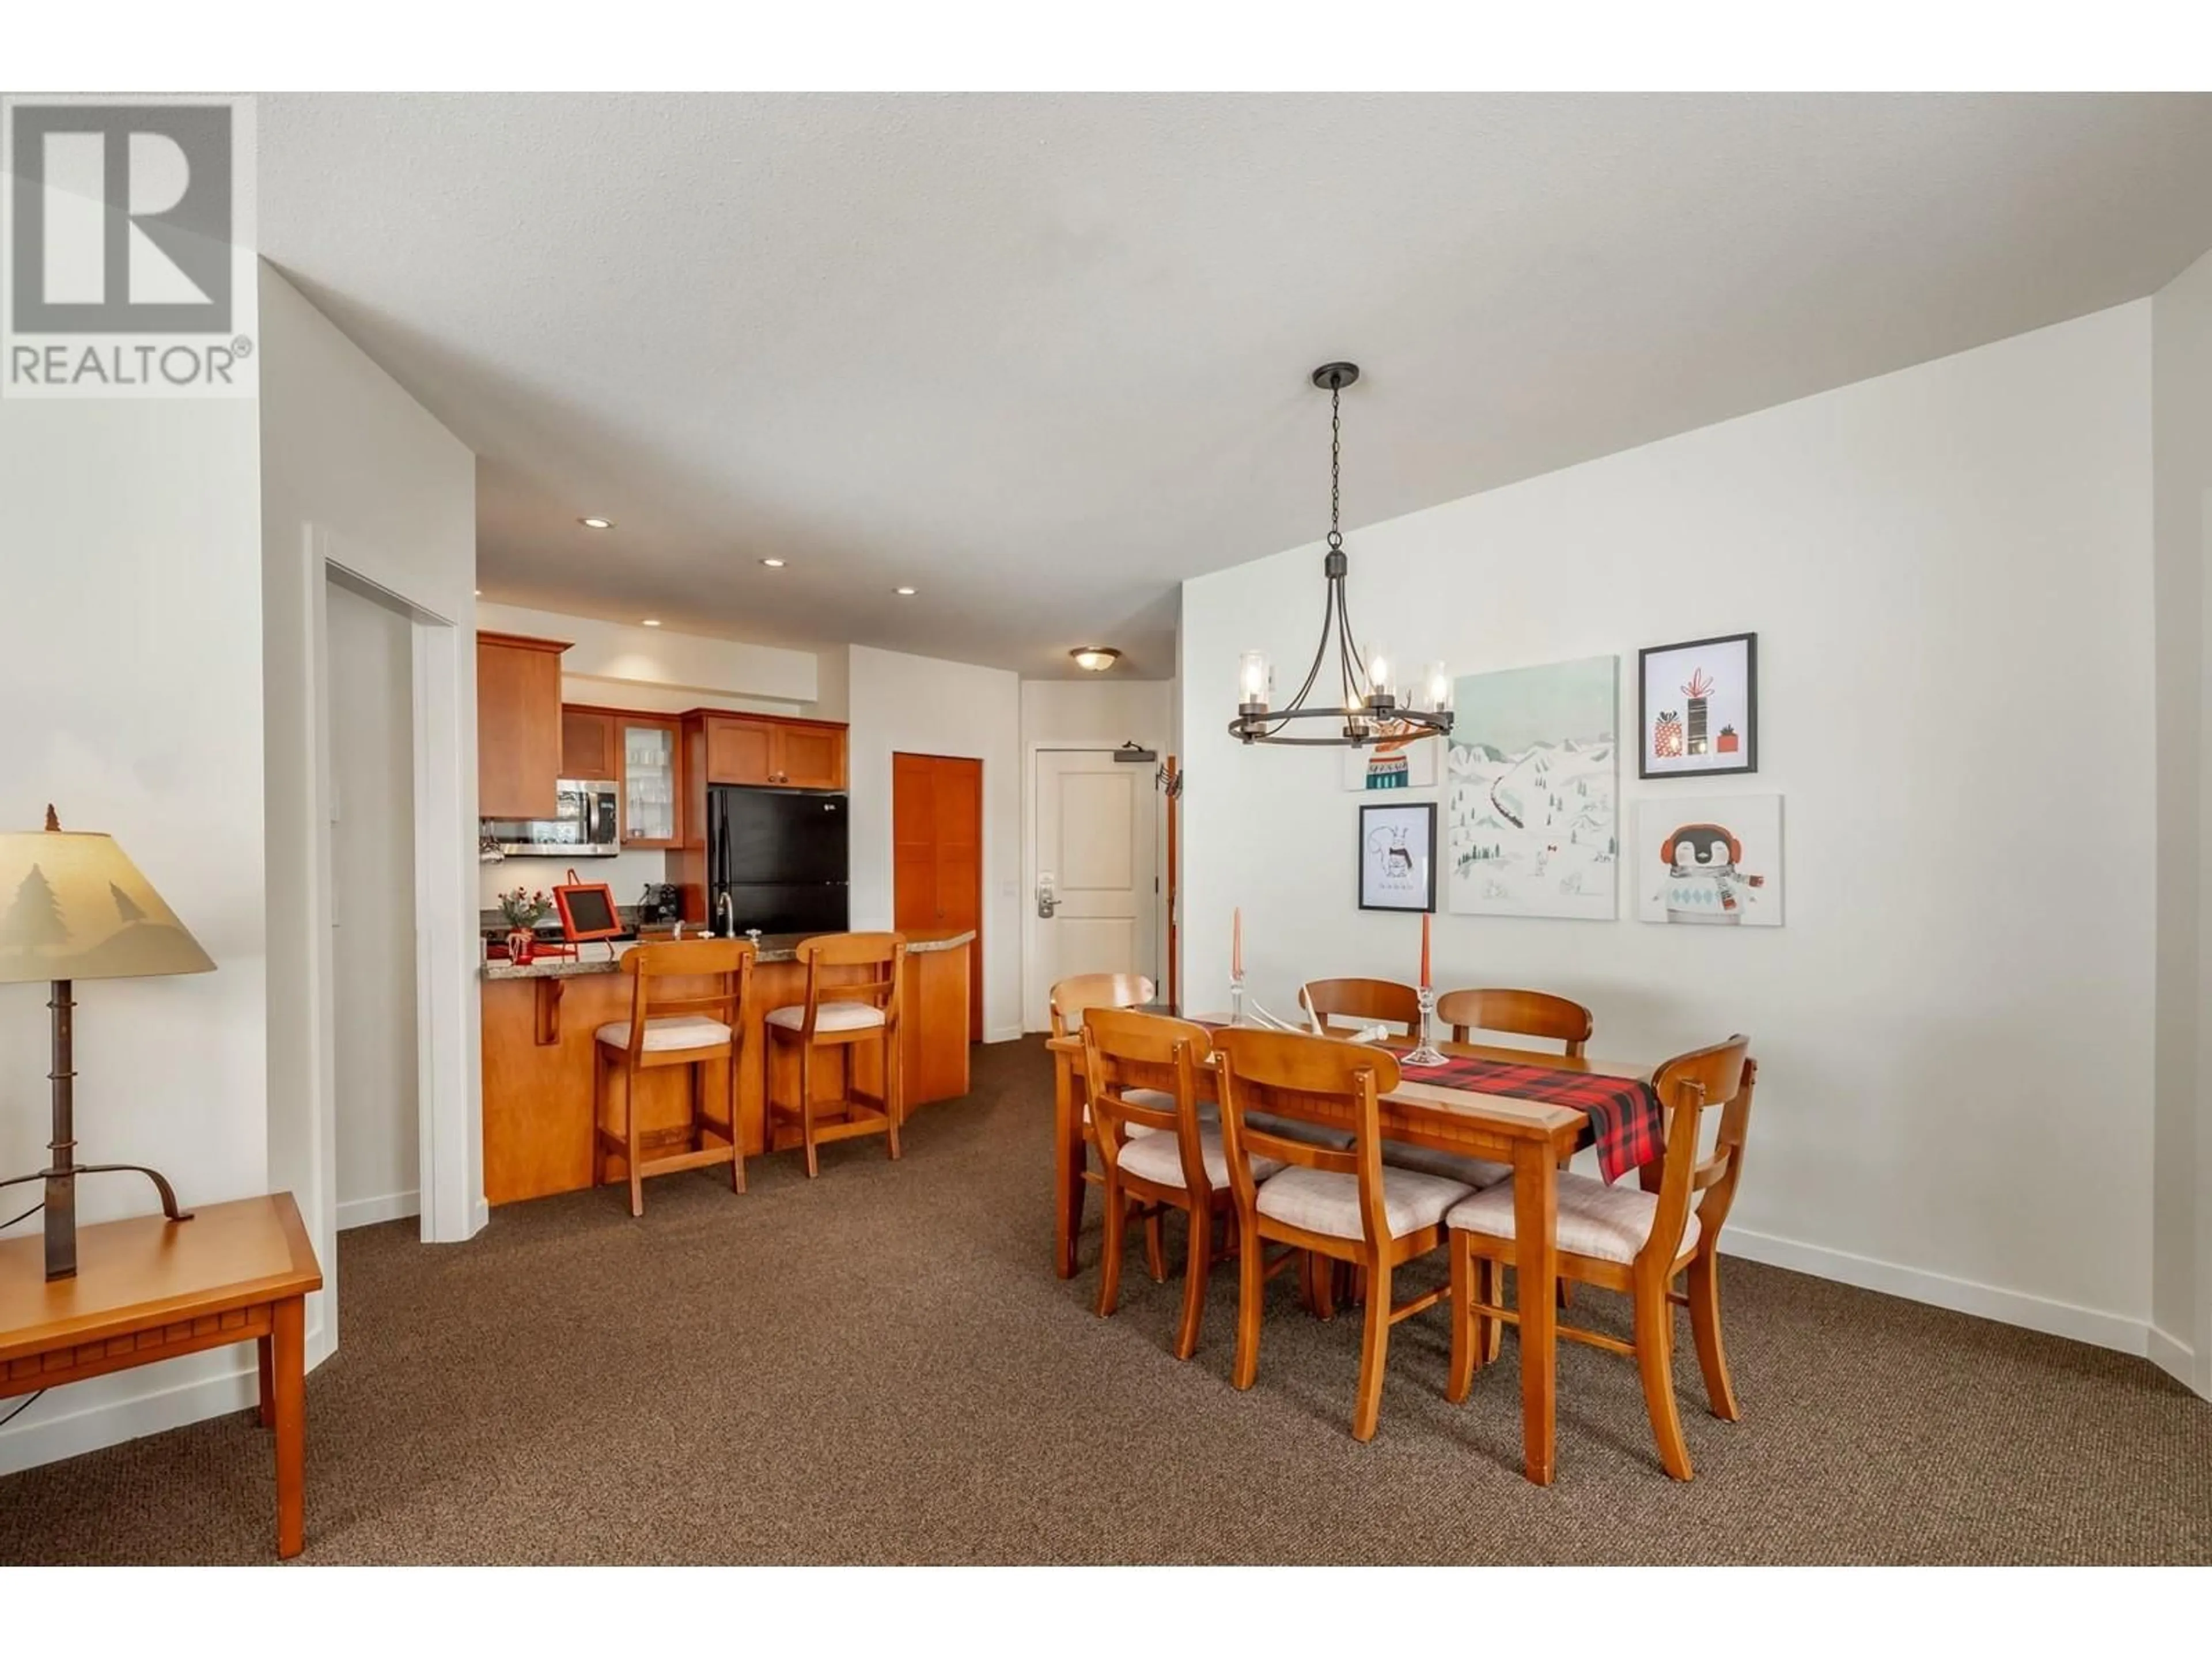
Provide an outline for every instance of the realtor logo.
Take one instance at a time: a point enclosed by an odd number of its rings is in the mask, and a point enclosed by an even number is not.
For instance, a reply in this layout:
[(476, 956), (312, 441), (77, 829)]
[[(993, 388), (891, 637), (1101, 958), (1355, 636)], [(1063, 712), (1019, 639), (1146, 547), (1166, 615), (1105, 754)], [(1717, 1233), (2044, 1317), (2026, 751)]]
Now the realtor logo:
[(254, 270), (251, 243), (250, 100), (196, 99), (122, 103), (75, 97), (6, 100), (6, 295), (0, 311), (0, 392), (9, 396), (251, 396)]

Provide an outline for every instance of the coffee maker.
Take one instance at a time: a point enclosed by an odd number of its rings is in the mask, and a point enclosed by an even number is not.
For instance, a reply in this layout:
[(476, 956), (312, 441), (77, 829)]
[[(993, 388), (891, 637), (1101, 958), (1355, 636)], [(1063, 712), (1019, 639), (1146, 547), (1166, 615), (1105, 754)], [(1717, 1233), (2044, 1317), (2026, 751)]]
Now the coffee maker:
[(637, 924), (641, 927), (672, 925), (682, 919), (681, 888), (678, 884), (648, 883), (636, 908)]

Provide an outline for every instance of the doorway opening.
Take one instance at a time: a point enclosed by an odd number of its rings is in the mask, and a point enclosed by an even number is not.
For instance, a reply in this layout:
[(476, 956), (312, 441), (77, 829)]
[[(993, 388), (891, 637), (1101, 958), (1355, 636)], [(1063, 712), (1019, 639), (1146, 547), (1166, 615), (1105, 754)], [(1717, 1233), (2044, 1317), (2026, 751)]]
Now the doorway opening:
[(895, 752), (893, 756), (893, 927), (900, 931), (974, 931), (975, 937), (969, 950), (969, 1041), (982, 1039), (983, 890), (982, 874), (982, 762), (978, 758)]

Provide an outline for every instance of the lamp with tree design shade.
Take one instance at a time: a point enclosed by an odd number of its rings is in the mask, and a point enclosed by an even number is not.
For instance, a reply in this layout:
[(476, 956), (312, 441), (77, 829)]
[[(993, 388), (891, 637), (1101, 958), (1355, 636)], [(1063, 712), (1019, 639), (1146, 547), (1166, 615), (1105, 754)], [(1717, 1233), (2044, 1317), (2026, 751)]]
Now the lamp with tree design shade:
[(76, 1270), (75, 1180), (79, 1175), (134, 1170), (150, 1177), (171, 1222), (188, 1220), (166, 1177), (145, 1165), (77, 1164), (73, 1125), (73, 982), (77, 980), (177, 975), (211, 971), (215, 964), (110, 836), (63, 831), (50, 805), (44, 830), (0, 833), (0, 983), (46, 982), (51, 986), (52, 1127), (49, 1168), (0, 1182), (0, 1189), (33, 1181), (44, 1182), (46, 1279), (71, 1278)]

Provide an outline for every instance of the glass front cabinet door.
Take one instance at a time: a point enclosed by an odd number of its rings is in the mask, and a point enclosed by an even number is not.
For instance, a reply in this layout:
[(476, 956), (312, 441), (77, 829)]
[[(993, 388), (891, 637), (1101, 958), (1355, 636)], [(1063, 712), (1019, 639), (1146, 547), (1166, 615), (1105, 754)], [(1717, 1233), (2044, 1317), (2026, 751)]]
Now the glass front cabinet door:
[(635, 848), (668, 848), (678, 845), (678, 727), (677, 720), (624, 716), (621, 726), (623, 768), (623, 845)]

